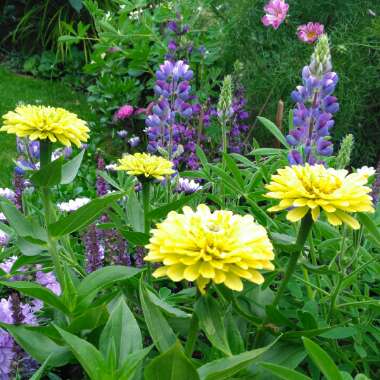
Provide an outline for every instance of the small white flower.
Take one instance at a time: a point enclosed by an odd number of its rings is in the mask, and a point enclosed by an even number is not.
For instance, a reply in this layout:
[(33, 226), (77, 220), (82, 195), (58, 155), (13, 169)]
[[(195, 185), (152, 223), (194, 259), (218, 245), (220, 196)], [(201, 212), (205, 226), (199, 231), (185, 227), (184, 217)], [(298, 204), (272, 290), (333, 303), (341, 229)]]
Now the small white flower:
[(5, 213), (0, 212), (0, 221), (6, 221), (7, 220), (4, 214)]
[(8, 199), (9, 200), (14, 200), (15, 196), (15, 195), (14, 191), (8, 188), (0, 188), (0, 197), (3, 197)]
[(202, 186), (198, 183), (193, 180), (190, 180), (186, 178), (179, 178), (178, 181), (177, 185), (175, 189), (176, 192), (182, 192), (186, 194), (189, 194), (193, 193), (202, 189)]
[(364, 166), (361, 168), (357, 169), (357, 171), (356, 173), (365, 177), (366, 178), (368, 178), (374, 175), (375, 175), (376, 171), (373, 167)]
[(4, 232), (1, 229), (0, 232), (0, 247), (2, 246), (6, 246), (8, 244), (9, 240), (9, 235)]
[(76, 211), (76, 210), (90, 202), (90, 199), (86, 197), (80, 197), (82, 198), (78, 198), (67, 201), (69, 202), (64, 202), (57, 204), (58, 209), (63, 212), (71, 212)]
[(111, 163), (113, 164), (106, 165), (105, 168), (106, 170), (111, 171), (116, 171), (116, 169), (118, 165), (115, 163)]

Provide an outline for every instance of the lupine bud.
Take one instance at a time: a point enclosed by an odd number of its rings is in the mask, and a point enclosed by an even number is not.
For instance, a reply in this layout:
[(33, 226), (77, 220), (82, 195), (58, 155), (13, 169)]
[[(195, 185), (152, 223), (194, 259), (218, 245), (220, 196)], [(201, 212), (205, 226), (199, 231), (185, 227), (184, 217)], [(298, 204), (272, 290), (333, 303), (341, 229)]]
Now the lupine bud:
[(347, 134), (342, 141), (336, 160), (335, 167), (337, 169), (344, 169), (348, 166), (349, 166), (351, 159), (351, 155), (354, 143), (354, 139), (352, 134)]
[(228, 75), (224, 78), (217, 108), (218, 116), (219, 119), (222, 124), (226, 123), (231, 116), (232, 112), (232, 106), (233, 90), (232, 79), (231, 75)]
[(328, 37), (324, 33), (319, 39), (317, 43), (311, 60), (310, 69), (311, 73), (318, 78), (322, 78), (323, 74), (332, 70), (331, 56)]

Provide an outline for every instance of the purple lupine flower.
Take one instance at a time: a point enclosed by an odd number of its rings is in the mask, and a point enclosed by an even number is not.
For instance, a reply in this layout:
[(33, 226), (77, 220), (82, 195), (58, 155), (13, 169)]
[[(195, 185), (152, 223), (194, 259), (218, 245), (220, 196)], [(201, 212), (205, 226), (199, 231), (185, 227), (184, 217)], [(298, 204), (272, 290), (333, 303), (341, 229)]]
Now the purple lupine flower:
[(6, 331), (0, 328), (0, 380), (7, 380), (11, 379), (12, 366), (15, 356), (14, 347), (15, 343), (11, 335)]
[[(303, 86), (298, 86), (296, 90), (292, 92), (291, 97), (296, 103), (293, 113), (293, 120), (294, 128), (289, 133), (287, 140), (293, 149), (288, 156), (290, 164), (298, 164), (306, 162), (310, 164), (323, 163), (323, 157), (330, 156), (333, 152), (333, 144), (329, 141), (330, 130), (334, 125), (333, 114), (339, 110), (339, 105), (336, 97), (332, 95), (338, 82), (338, 77), (336, 73), (331, 71), (332, 68), (328, 40), (326, 36), (322, 36), (318, 41), (310, 65), (303, 68), (302, 73)], [(302, 147), (303, 156), (298, 152), (297, 147)]]
[(101, 235), (98, 229), (95, 224), (89, 225), (89, 227), (87, 232), (84, 237), (84, 241), (86, 250), (86, 269), (88, 273), (94, 272), (95, 271), (103, 266), (104, 254), (104, 248), (101, 243)]
[(375, 206), (378, 204), (380, 197), (380, 159), (377, 165), (375, 176), (375, 180), (372, 186), (372, 190), (371, 195), (373, 199)]
[(42, 266), (43, 265), (37, 265), (36, 268), (38, 270), (36, 273), (36, 282), (50, 290), (57, 295), (61, 295), (61, 288), (53, 272), (44, 272)]

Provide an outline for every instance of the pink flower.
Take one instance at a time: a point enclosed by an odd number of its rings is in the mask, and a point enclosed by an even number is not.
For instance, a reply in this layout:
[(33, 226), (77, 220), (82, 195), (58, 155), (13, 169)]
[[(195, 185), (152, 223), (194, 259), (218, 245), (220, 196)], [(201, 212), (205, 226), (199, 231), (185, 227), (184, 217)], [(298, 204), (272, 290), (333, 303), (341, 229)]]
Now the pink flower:
[(270, 0), (268, 4), (264, 8), (266, 14), (262, 19), (262, 23), (266, 26), (272, 26), (276, 31), (285, 19), (289, 8), (289, 5), (283, 0)]
[(310, 22), (307, 24), (302, 25), (297, 28), (297, 34), (299, 39), (304, 42), (311, 44), (317, 40), (324, 32), (324, 25), (317, 23)]
[(123, 120), (128, 118), (131, 117), (134, 111), (134, 108), (131, 106), (127, 104), (128, 105), (124, 105), (117, 110), (114, 116), (114, 119), (117, 120)]

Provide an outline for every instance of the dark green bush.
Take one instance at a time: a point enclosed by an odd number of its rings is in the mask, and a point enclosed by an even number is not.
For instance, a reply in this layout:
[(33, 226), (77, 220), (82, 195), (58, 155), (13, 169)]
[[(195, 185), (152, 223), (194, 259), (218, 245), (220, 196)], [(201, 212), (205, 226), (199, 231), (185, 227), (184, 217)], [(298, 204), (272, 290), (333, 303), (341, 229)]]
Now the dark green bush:
[[(353, 133), (356, 142), (353, 159), (355, 165), (375, 164), (380, 152), (379, 144), (380, 134), (380, 105), (378, 99), (379, 90), (380, 54), (380, 2), (375, 0), (321, 0), (317, 1), (289, 0), (289, 18), (277, 31), (265, 28), (261, 23), (265, 0), (226, 0), (213, 2), (214, 11), (223, 23), (225, 37), (223, 42), (225, 70), (231, 70), (234, 61), (238, 59), (245, 64), (246, 82), (251, 107), (257, 114), (263, 107), (262, 114), (274, 120), (278, 99), (284, 99), (287, 111), (293, 106), (289, 93), (300, 83), (300, 70), (309, 62), (313, 47), (298, 41), (296, 34), (297, 26), (311, 21), (323, 23), (330, 38), (332, 49), (334, 71), (340, 75), (340, 82), (336, 93), (342, 109), (336, 116), (336, 125), (333, 131), (334, 139), (338, 142), (347, 133)], [(263, 134), (258, 130), (258, 136)]]

